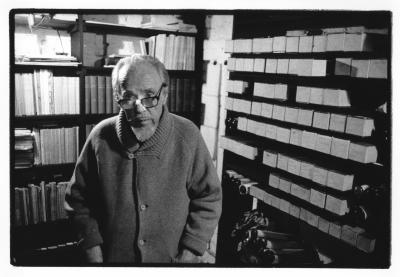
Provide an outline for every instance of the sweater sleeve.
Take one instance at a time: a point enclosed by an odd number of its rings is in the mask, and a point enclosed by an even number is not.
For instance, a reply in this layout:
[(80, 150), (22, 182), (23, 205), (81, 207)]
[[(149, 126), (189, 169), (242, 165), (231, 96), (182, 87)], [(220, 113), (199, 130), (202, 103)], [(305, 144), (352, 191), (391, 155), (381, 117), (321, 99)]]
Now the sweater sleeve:
[(70, 214), (71, 217), (78, 234), (78, 243), (83, 250), (104, 243), (98, 227), (98, 223), (95, 216), (96, 212), (95, 203), (96, 196), (93, 190), (93, 185), (96, 184), (97, 173), (97, 165), (93, 149), (89, 139), (88, 139), (84, 146), (80, 155), (78, 158), (72, 178), (66, 191), (66, 202), (70, 205), (73, 210)]
[(198, 255), (203, 255), (218, 223), (221, 214), (222, 202), (222, 188), (208, 150), (199, 131), (198, 133), (198, 140), (194, 152), (193, 162), (188, 189), (188, 194), (190, 198), (189, 213), (184, 232), (181, 239), (181, 245), (192, 251)]

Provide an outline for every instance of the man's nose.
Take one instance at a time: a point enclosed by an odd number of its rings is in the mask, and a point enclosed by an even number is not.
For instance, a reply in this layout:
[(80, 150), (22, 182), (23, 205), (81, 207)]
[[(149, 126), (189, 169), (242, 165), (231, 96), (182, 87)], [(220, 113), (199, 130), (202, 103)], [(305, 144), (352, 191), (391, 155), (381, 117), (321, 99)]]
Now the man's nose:
[(135, 102), (134, 107), (135, 107), (135, 111), (139, 113), (144, 112), (146, 109), (141, 102), (140, 98), (139, 100), (138, 98)]

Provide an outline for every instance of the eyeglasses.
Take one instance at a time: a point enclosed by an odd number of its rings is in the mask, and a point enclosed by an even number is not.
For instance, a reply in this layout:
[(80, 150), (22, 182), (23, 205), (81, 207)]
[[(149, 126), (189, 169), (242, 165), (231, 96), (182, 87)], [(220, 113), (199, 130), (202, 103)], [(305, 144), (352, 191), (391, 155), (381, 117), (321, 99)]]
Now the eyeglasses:
[(157, 93), (156, 96), (148, 97), (140, 99), (134, 96), (127, 98), (122, 98), (116, 99), (117, 103), (119, 104), (122, 109), (130, 109), (139, 102), (140, 104), (146, 108), (151, 108), (157, 106), (158, 104), (162, 89), (167, 86), (166, 85), (165, 83), (162, 83), (160, 88)]

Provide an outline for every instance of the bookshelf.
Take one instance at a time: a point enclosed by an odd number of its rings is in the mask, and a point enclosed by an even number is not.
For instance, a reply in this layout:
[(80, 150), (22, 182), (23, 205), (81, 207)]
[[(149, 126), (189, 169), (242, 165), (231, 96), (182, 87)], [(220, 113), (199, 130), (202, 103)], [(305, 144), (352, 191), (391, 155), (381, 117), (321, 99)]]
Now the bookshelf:
[[(285, 230), (299, 236), (314, 246), (322, 255), (330, 258), (330, 262), (314, 266), (338, 267), (385, 268), (390, 264), (390, 233), (391, 103), (390, 43), (391, 39), (390, 13), (384, 12), (294, 11), (258, 11), (246, 12), (236, 11), (234, 15), (233, 39), (225, 43), (225, 52), (232, 53), (228, 63), (229, 77), (227, 83), (225, 134), (221, 139), (220, 145), (224, 150), (222, 183), (224, 198), (218, 237), (217, 263), (230, 266), (243, 266), (238, 263), (235, 244), (230, 235), (235, 222), (241, 213), (256, 207)], [(388, 30), (379, 35), (374, 49), (356, 51), (343, 47), (339, 50), (328, 51), (329, 30), (350, 37), (354, 26), (365, 26), (361, 30)], [(337, 146), (343, 142), (358, 145), (369, 145), (377, 151), (372, 161), (356, 158), (351, 147), (338, 152)], [(258, 183), (250, 188), (247, 195), (240, 195), (237, 187), (233, 185), (227, 170), (231, 170)], [(367, 201), (357, 197), (356, 192), (365, 183), (379, 191), (379, 197)], [(366, 133), (354, 131), (352, 123), (359, 118), (373, 120), (374, 128)], [(360, 76), (361, 71), (353, 70), (360, 60), (369, 62), (370, 76)], [(363, 205), (372, 211), (367, 220), (360, 220), (355, 210)], [(335, 174), (352, 177), (351, 185), (341, 183), (333, 185), (332, 180), (337, 180)], [(384, 60), (383, 75), (374, 75), (373, 65), (376, 60)], [(314, 51), (316, 37), (326, 39), (324, 50)], [(351, 59), (348, 73), (341, 73), (338, 62)], [(344, 92), (348, 97), (345, 103), (338, 101), (332, 104), (331, 98)], [(324, 64), (323, 74), (313, 72), (314, 61)], [(342, 116), (348, 124), (336, 129), (338, 115)], [(287, 50), (289, 40), (297, 41), (297, 50)], [(370, 238), (369, 248), (362, 244), (364, 237)], [(300, 50), (300, 40), (311, 42)], [(349, 240), (349, 229), (354, 237)], [(268, 65), (276, 64), (273, 70)], [(369, 31), (357, 31), (365, 34)]]
[[(11, 86), (10, 125), (11, 133), (10, 137), (11, 145), (15, 145), (16, 139), (13, 128), (24, 128), (28, 130), (78, 128), (78, 134), (76, 139), (77, 151), (81, 150), (85, 142), (89, 128), (104, 119), (116, 115), (118, 111), (114, 110), (110, 113), (88, 113), (85, 96), (88, 92), (85, 82), (85, 78), (95, 77), (104, 78), (111, 76), (112, 67), (104, 67), (85, 64), (84, 35), (88, 33), (94, 33), (104, 38), (108, 35), (120, 35), (146, 38), (162, 34), (189, 37), (194, 39), (193, 70), (168, 70), (171, 79), (180, 80), (190, 80), (192, 104), (191, 109), (175, 109), (175, 105), (169, 110), (191, 120), (200, 127), (202, 73), (203, 69), (202, 60), (204, 25), (205, 18), (203, 14), (198, 14), (188, 11), (180, 12), (183, 17), (190, 18), (192, 24), (196, 25), (197, 33), (192, 33), (129, 27), (121, 25), (98, 22), (85, 21), (83, 12), (77, 11), (77, 21), (50, 19), (42, 23), (40, 27), (66, 31), (72, 36), (77, 36), (76, 45), (71, 45), (71, 47), (79, 50), (76, 54), (77, 62), (22, 62), (16, 61), (14, 55), (10, 56), (11, 71), (10, 78), (11, 84), (15, 84), (16, 78), (25, 74), (32, 76), (40, 70), (50, 72), (52, 77), (74, 77), (78, 79), (76, 91), (77, 95), (75, 112), (71, 114), (64, 113), (46, 114), (39, 114), (37, 110), (28, 115), (16, 108), (17, 86)], [(15, 209), (15, 200), (13, 192), (16, 188), (23, 188), (30, 184), (38, 185), (42, 180), (46, 183), (69, 181), (76, 163), (72, 162), (56, 164), (34, 164), (30, 166), (19, 168), (12, 168), (17, 158), (14, 149), (10, 149), (11, 165), (10, 173), (11, 193), (10, 197), (11, 205), (11, 260), (14, 265), (59, 265), (80, 264), (79, 255), (71, 222), (65, 219), (18, 226), (14, 225)], [(20, 14), (32, 12), (23, 10), (13, 10), (10, 14), (10, 35), (11, 49), (15, 49), (14, 39), (15, 35), (14, 31), (16, 24), (26, 24), (26, 20)], [(35, 17), (34, 22), (38, 24), (41, 20)], [(72, 256), (76, 257), (73, 260), (64, 258)], [(140, 11), (144, 13), (154, 13), (154, 11)], [(129, 13), (128, 10), (121, 13)], [(18, 110), (19, 115), (15, 116)], [(181, 107), (185, 106), (182, 102)]]

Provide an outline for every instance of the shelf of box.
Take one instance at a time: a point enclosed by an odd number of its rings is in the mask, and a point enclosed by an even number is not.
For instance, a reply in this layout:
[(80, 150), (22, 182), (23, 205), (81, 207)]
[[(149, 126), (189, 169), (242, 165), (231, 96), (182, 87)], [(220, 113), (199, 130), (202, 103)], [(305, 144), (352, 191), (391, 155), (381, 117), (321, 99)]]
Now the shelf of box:
[(77, 126), (80, 122), (81, 118), (79, 114), (64, 114), (62, 115), (48, 115), (26, 116), (17, 116), (12, 120), (14, 124), (13, 124), (15, 128), (24, 127), (33, 127), (38, 126), (42, 127), (62, 126), (60, 127), (71, 126)]
[(280, 59), (329, 59), (329, 60), (337, 58), (343, 58), (366, 59), (387, 59), (387, 53), (383, 52), (366, 52), (356, 51), (358, 52), (352, 51), (333, 51), (331, 52), (296, 52), (286, 53), (288, 52), (280, 53), (276, 52), (266, 53), (231, 53), (231, 58), (252, 58), (250, 59), (258, 58), (267, 59), (265, 58)]
[(83, 31), (86, 32), (107, 33), (116, 34), (132, 35), (139, 36), (143, 36), (147, 37), (156, 35), (161, 34), (168, 34), (166, 35), (172, 34), (182, 36), (188, 36), (195, 37), (198, 33), (183, 32), (167, 30), (152, 29), (146, 28), (132, 27), (121, 25), (109, 23), (103, 23), (91, 21), (85, 21), (83, 27), (84, 27)]

